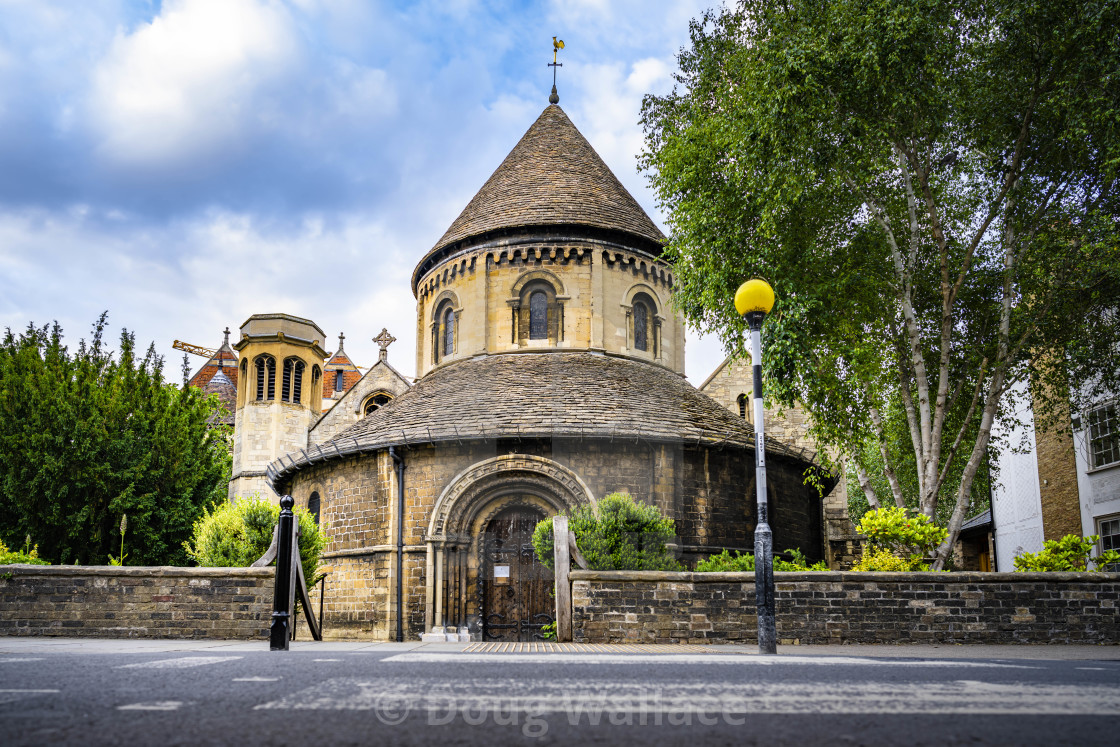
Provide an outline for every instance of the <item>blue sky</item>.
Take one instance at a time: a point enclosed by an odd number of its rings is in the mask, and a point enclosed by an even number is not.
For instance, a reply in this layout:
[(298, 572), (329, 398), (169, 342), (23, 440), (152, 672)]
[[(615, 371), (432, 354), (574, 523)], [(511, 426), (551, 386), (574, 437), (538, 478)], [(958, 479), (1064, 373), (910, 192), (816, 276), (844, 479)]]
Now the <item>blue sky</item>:
[[(329, 350), (345, 330), (347, 351), (362, 366), (377, 360), (372, 337), (386, 326), (397, 338), (389, 360), (406, 375), (414, 374), (414, 305), (409, 274), (543, 109), (551, 86), (551, 36), (566, 40), (558, 82), (562, 107), (656, 222), (665, 225), (635, 161), (643, 142), (638, 120), (642, 95), (670, 90), (677, 50), (688, 41), (688, 23), (713, 2), (656, 0), (558, 0), (551, 2), (378, 2), (358, 0), (166, 0), (162, 2), (0, 0), (0, 328), (59, 320), (73, 345), (106, 308), (111, 328), (127, 327), (166, 356), (170, 377), (177, 378), (181, 355), (170, 347), (174, 338), (212, 347), (253, 313), (280, 311), (311, 318), (327, 332)], [(698, 385), (723, 357), (717, 341), (689, 336), (688, 375)]]

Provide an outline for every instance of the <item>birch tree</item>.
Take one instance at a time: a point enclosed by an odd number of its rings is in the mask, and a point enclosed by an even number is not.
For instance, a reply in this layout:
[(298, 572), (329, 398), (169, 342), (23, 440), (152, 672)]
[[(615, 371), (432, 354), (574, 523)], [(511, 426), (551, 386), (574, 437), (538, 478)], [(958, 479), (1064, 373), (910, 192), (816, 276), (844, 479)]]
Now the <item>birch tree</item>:
[[(1117, 387), (1120, 280), (1116, 178), (1120, 149), (1120, 2), (1027, 2), (790, 0), (746, 3), (709, 13), (691, 24), (691, 46), (680, 51), (676, 88), (666, 96), (646, 96), (642, 116), (647, 142), (641, 161), (667, 215), (680, 309), (697, 329), (719, 332), (728, 348), (742, 354), (743, 324), (730, 304), (735, 287), (753, 274), (767, 278), (779, 297), (764, 331), (768, 395), (787, 405), (799, 402), (811, 413), (816, 439), (851, 461), (870, 506), (911, 504), (927, 517), (947, 516), (948, 538), (937, 548), (934, 568), (942, 568), (967, 514), (974, 480), (989, 450), (993, 423), (1009, 411), (1009, 391), (1026, 381), (1036, 415), (1053, 427), (1068, 410)], [(909, 449), (890, 448), (883, 415), (892, 404), (904, 413)], [(896, 474), (904, 460), (917, 481), (910, 496)], [(866, 443), (880, 445), (869, 460)]]

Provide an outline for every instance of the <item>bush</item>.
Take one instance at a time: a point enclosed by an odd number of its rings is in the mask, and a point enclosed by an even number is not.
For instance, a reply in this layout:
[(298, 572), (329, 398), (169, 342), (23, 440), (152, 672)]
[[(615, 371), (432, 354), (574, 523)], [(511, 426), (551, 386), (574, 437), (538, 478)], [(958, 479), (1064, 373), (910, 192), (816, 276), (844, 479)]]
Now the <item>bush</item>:
[[(247, 567), (264, 555), (271, 543), (273, 531), (279, 519), (280, 509), (278, 505), (257, 496), (211, 505), (195, 523), (192, 540), (184, 543), (187, 555), (202, 567)], [(303, 508), (296, 508), (295, 512), (301, 532), (300, 551), (301, 564), (309, 587), (317, 582), (320, 555), (328, 540), (321, 533), (312, 514)]]
[(929, 570), (928, 565), (922, 562), (920, 557), (912, 556), (908, 558), (902, 558), (897, 556), (889, 550), (882, 548), (866, 547), (859, 561), (851, 570), (856, 571), (905, 572)]
[[(667, 545), (675, 536), (674, 521), (663, 516), (656, 507), (636, 502), (630, 495), (623, 493), (612, 493), (603, 498), (598, 504), (598, 515), (589, 504), (573, 510), (569, 520), (569, 528), (575, 534), (577, 546), (592, 570), (656, 570), (675, 571), (682, 570), (682, 566), (673, 556)], [(552, 520), (546, 519), (538, 524), (533, 533), (533, 544), (540, 561), (551, 569), (553, 565), (554, 546)]]
[(1098, 535), (1091, 535), (1084, 538), (1071, 534), (1058, 539), (1046, 541), (1042, 550), (1036, 553), (1022, 553), (1014, 559), (1015, 570), (1021, 572), (1086, 572), (1090, 559), (1096, 564), (1092, 571), (1103, 571), (1120, 567), (1120, 552), (1108, 549), (1097, 558), (1090, 558), (1091, 553), (1099, 539)]
[[(755, 558), (753, 554), (736, 552), (733, 556), (727, 549), (719, 554), (710, 556), (698, 564), (696, 570), (700, 572), (753, 572), (755, 568)], [(787, 550), (782, 554), (792, 557), (789, 561), (780, 556), (774, 556), (774, 568), (775, 572), (825, 571), (830, 570), (824, 561), (819, 561), (810, 566), (802, 552), (798, 548)]]
[[(905, 508), (887, 506), (865, 513), (856, 530), (867, 537), (868, 541), (860, 561), (853, 570), (929, 571), (926, 559), (948, 534), (947, 530), (930, 522), (929, 518), (921, 514), (910, 515)], [(900, 562), (893, 562), (886, 556), (892, 556)]]
[(39, 565), (51, 565), (48, 561), (43, 560), (38, 557), (38, 545), (31, 546), (30, 536), (27, 536), (23, 551), (17, 550), (10, 550), (0, 539), (0, 565), (22, 564)]

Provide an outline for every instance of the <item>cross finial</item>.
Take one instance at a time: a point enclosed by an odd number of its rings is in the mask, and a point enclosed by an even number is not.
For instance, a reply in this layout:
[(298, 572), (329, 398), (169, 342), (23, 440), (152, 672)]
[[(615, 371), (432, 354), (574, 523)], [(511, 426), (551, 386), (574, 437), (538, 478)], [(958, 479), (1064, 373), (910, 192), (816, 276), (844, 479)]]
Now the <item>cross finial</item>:
[(344, 342), (345, 336), (343, 332), (340, 332), (338, 338), (339, 336), (339, 351), (342, 351), (344, 346)]
[(228, 326), (224, 330), (224, 340), (223, 344), (228, 346), (229, 342), (229, 337), (231, 332)]
[(396, 341), (396, 338), (388, 333), (387, 328), (383, 328), (381, 333), (372, 340), (380, 346), (379, 361), (387, 361), (387, 349), (390, 344)]
[(557, 59), (558, 51), (565, 47), (564, 40), (558, 40), (554, 35), (553, 39), (554, 55), (554, 61), (547, 66), (553, 67), (554, 79), (552, 90), (549, 99), (550, 104), (558, 104), (559, 100), (556, 85), (556, 69), (562, 65), (562, 63), (558, 63)]

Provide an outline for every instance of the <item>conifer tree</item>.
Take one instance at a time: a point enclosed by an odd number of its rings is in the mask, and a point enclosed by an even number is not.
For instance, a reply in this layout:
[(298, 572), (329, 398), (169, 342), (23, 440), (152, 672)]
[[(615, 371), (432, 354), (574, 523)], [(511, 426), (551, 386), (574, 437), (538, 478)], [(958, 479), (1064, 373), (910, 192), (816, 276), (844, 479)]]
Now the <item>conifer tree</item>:
[(137, 358), (134, 335), (123, 329), (116, 353), (103, 344), (107, 313), (95, 322), (89, 342), (82, 340), (73, 354), (65, 347), (60, 325), (30, 326), (19, 336), (8, 329), (0, 346), (0, 537), (10, 544), (30, 535), (38, 545), (41, 557), (55, 563), (103, 564), (121, 549), (120, 516), (128, 514), (128, 533), (123, 546), (131, 565), (187, 564), (183, 543), (206, 505), (224, 498), (229, 475), (228, 432), (208, 426), (212, 416), (221, 406), (216, 399), (192, 387), (180, 387), (163, 381), (163, 361), (152, 346)]

